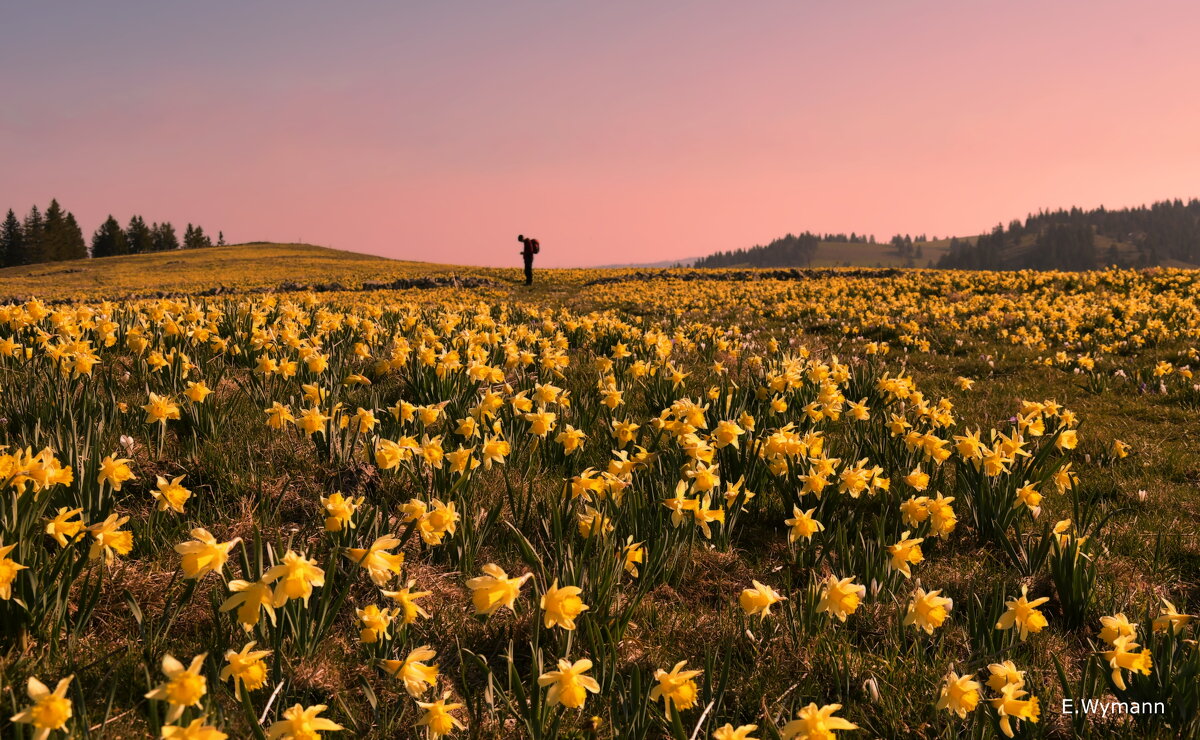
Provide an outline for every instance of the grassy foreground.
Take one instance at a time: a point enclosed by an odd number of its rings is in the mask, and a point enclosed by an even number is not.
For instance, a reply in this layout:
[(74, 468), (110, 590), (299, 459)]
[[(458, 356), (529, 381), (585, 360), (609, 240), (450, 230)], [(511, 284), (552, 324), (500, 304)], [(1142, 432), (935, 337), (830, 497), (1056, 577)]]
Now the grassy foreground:
[[(1197, 274), (1173, 270), (1077, 274), (900, 272), (789, 280), (639, 278), (589, 285), (598, 271), (547, 271), (533, 290), (517, 284), (517, 270), (451, 269), (490, 281), (480, 288), (261, 293), (188, 298), (221, 285), (236, 291), (439, 275), (447, 268), (297, 247), (245, 247), (97, 261), (78, 272), (3, 271), (0, 294), (45, 297), (0, 308), (0, 395), (5, 496), (0, 523), (0, 736), (34, 737), (40, 728), (75, 737), (539, 737), (704, 738), (1196, 736), (1200, 696), (1195, 619), (1200, 467)], [(1148, 714), (1064, 714), (1063, 698), (1147, 704)], [(158, 290), (176, 297), (101, 303)]]

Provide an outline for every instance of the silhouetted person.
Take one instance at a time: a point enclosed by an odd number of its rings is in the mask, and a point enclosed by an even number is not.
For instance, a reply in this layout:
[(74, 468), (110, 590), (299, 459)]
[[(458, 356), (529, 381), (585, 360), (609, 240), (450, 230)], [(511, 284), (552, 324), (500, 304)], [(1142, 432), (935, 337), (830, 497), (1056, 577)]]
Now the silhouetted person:
[(527, 238), (519, 234), (518, 239), (523, 245), (521, 252), (524, 262), (526, 285), (532, 285), (533, 281), (533, 257), (540, 252), (540, 245), (537, 239), (531, 238)]

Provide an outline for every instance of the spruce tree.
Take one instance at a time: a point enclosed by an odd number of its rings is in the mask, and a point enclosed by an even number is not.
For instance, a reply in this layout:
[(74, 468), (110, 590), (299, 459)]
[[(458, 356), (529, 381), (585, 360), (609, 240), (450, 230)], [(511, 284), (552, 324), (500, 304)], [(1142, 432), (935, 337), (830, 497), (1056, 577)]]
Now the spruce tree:
[(212, 246), (211, 238), (206, 235), (201, 226), (194, 226), (189, 223), (185, 232), (183, 243), (184, 249), (191, 249), (208, 247)]
[(52, 199), (44, 215), (44, 225), (41, 252), (42, 256), (39, 261), (45, 262), (62, 260), (65, 249), (65, 214), (56, 199)]
[(126, 230), (126, 237), (129, 253), (134, 254), (149, 253), (153, 248), (153, 241), (151, 231), (140, 215), (135, 215), (131, 219)]
[(226, 246), (225, 239), (223, 235), (223, 231), (218, 231), (218, 239), (217, 246)]
[(23, 247), (18, 256), (19, 261), (13, 264), (26, 265), (44, 261), (43, 243), (44, 239), (44, 220), (38, 208), (34, 204), (25, 219), (23, 227)]
[(82, 231), (75, 218), (71, 212), (67, 212), (65, 220), (64, 239), (63, 245), (64, 249), (63, 258), (71, 260), (88, 258), (88, 252)]
[(92, 257), (105, 257), (119, 255), (128, 253), (128, 247), (125, 233), (114, 217), (110, 214), (106, 220), (97, 230), (93, 236), (91, 253)]
[(153, 247), (154, 251), (170, 251), (179, 249), (180, 245), (173, 226), (170, 222), (163, 222), (162, 224), (158, 224), (152, 229), (153, 233)]
[(21, 225), (13, 210), (9, 209), (0, 229), (0, 266), (6, 267), (21, 263), (17, 261), (22, 255), (24, 250), (23, 243), (23, 235)]

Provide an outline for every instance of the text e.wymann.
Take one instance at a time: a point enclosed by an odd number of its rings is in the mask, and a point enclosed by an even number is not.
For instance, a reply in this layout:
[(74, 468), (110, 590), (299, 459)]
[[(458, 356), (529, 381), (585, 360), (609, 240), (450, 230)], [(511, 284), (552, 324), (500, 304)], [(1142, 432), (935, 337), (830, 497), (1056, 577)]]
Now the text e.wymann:
[(1097, 714), (1104, 716), (1122, 714), (1165, 714), (1165, 702), (1140, 702), (1104, 701), (1097, 699), (1063, 698), (1062, 703), (1062, 714), (1085, 714), (1090, 715)]

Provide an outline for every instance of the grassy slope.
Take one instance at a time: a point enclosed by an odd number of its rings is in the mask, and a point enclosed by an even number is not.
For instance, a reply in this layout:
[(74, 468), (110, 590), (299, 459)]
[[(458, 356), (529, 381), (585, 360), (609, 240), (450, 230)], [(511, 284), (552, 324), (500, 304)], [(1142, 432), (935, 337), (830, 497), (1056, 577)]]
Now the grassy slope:
[[(305, 244), (253, 243), (201, 249), (38, 264), (0, 269), (0, 300), (29, 298), (98, 300), (118, 299), (162, 293), (192, 294), (219, 286), (238, 291), (278, 288), (288, 283), (306, 285), (337, 283), (349, 289), (357, 289), (365, 282), (448, 274), (484, 276), (506, 286), (519, 287), (523, 279), (519, 268), (483, 268), (391, 259)], [(900, 267), (905, 263), (888, 245), (823, 242), (811, 266)], [(521, 290), (519, 297), (541, 300), (548, 295), (566, 294), (587, 280), (597, 276), (601, 268), (580, 269), (539, 269), (534, 291)], [(930, 258), (935, 261), (948, 247), (948, 239), (923, 244), (924, 255), (915, 265), (922, 268)], [(635, 269), (606, 271), (614, 274)]]
[[(900, 257), (892, 246), (888, 244), (821, 242), (812, 263), (812, 267), (843, 266), (870, 267), (876, 266), (887, 267), (904, 267), (906, 260)], [(949, 238), (921, 243), (922, 258), (914, 260), (916, 267), (925, 267), (928, 261), (932, 260), (936, 263), (937, 259), (949, 249)]]
[(48, 298), (118, 298), (155, 291), (188, 292), (219, 285), (241, 289), (277, 286), (286, 282), (305, 284), (339, 282), (348, 287), (357, 287), (364, 281), (411, 277), (450, 270), (479, 274), (479, 268), (458, 268), (428, 263), (397, 260), (304, 244), (256, 243), (192, 250), (49, 263), (0, 269), (0, 296), (36, 296)]

